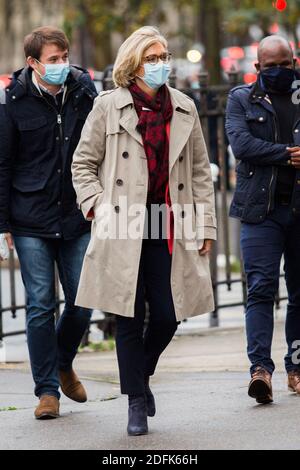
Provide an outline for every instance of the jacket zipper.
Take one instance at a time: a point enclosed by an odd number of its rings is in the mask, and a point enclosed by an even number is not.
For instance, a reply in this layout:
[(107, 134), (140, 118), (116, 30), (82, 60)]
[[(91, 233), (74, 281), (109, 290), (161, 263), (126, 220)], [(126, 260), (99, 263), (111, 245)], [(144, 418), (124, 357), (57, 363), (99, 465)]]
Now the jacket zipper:
[[(271, 197), (272, 185), (274, 178), (274, 166), (272, 166), (272, 174), (271, 179), (269, 185), (269, 200), (267, 209), (267, 213), (269, 213), (271, 205)], [(275, 143), (279, 142), (278, 141), (278, 133), (277, 128), (276, 117), (277, 116), (273, 115), (273, 119), (275, 134)]]
[[(57, 118), (57, 123), (59, 127), (59, 132), (61, 141), (63, 141), (63, 137), (62, 120), (62, 114), (63, 108), (65, 104), (67, 101), (68, 94), (69, 94), (67, 90), (67, 92), (64, 101), (61, 106), (61, 108), (59, 112), (57, 110), (44, 96), (40, 95), (35, 95), (38, 97), (42, 99), (55, 111)], [(73, 87), (72, 92), (74, 89)]]
[(59, 132), (61, 141), (63, 140), (63, 136), (62, 121), (62, 114), (61, 116), (62, 108), (60, 112), (60, 113), (57, 114), (57, 123), (59, 126)]

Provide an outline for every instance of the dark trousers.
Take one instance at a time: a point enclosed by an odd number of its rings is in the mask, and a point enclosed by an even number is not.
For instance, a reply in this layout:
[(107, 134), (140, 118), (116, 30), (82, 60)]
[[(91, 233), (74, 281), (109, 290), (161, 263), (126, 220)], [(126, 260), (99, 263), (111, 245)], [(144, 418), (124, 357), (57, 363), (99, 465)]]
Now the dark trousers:
[(293, 358), (293, 352), (297, 353), (298, 345), (293, 344), (295, 340), (300, 340), (300, 218), (293, 213), (291, 205), (285, 205), (277, 203), (274, 209), (262, 224), (249, 224), (243, 223), (241, 227), (241, 245), (248, 288), (248, 298), (246, 312), (246, 325), (248, 348), (248, 356), (251, 362), (251, 373), (258, 365), (262, 366), (272, 374), (275, 367), (271, 357), (271, 347), (274, 323), (273, 314), (275, 296), (277, 292), (279, 283), (280, 263), (283, 254), (284, 256), (284, 267), (288, 296), (288, 302), (286, 320), (286, 340), (288, 349), (285, 358), (285, 367), (287, 371), (296, 370), (300, 368)]
[[(131, 395), (143, 394), (145, 390), (144, 377), (153, 375), (160, 356), (171, 340), (179, 324), (176, 320), (170, 282), (171, 266), (171, 255), (169, 254), (166, 240), (143, 240), (137, 285), (135, 304), (135, 318), (124, 317), (117, 315), (117, 327), (116, 344), (120, 375), (121, 393)], [(144, 335), (145, 307), (145, 295), (148, 301), (150, 315), (147, 327)]]
[[(32, 372), (35, 384), (35, 395), (39, 397), (44, 394), (60, 397), (59, 388), (58, 370), (68, 370), (72, 368), (72, 363), (83, 335), (89, 323), (92, 311), (88, 309), (80, 307), (74, 305), (77, 290), (84, 256), (90, 237), (90, 232), (72, 240), (62, 240), (17, 236), (13, 236), (20, 263), (22, 277), (26, 290), (27, 304), (26, 315), (27, 336)], [(54, 316), (56, 304), (55, 291), (55, 260), (57, 264), (58, 270), (65, 297), (65, 305), (61, 316), (56, 326)]]

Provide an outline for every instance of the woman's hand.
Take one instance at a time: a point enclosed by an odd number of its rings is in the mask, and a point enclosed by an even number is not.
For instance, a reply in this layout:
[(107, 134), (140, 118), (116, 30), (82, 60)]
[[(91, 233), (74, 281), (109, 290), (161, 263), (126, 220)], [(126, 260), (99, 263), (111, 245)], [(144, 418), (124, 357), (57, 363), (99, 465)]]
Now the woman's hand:
[(199, 251), (199, 255), (202, 256), (209, 254), (211, 254), (210, 253), (212, 249), (213, 244), (213, 240), (209, 239), (205, 239), (202, 247)]

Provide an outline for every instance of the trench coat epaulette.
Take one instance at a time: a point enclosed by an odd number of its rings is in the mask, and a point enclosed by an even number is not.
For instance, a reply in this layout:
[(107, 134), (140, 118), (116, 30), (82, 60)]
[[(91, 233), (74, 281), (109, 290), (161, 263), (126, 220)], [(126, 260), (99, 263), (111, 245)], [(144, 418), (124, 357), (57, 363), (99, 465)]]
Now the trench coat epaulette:
[(116, 91), (118, 89), (116, 88), (112, 89), (103, 91), (100, 92), (98, 96), (103, 96), (107, 94), (110, 94)]

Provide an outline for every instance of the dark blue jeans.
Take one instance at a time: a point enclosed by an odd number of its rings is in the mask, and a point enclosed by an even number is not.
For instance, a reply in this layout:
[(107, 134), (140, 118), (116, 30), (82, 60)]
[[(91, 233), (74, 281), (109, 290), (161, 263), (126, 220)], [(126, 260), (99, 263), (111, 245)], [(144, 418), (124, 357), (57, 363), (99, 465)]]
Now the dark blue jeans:
[(295, 350), (292, 346), (295, 340), (300, 340), (300, 218), (294, 214), (290, 205), (281, 205), (277, 203), (274, 209), (262, 224), (252, 224), (242, 223), (241, 230), (241, 245), (248, 290), (248, 298), (246, 312), (247, 349), (249, 359), (252, 365), (250, 369), (251, 374), (258, 365), (262, 366), (272, 374), (276, 366), (271, 358), (271, 349), (274, 321), (273, 314), (275, 297), (279, 284), (280, 262), (283, 254), (285, 277), (288, 294), (288, 302), (286, 320), (286, 340), (288, 349), (285, 358), (286, 372), (299, 369), (299, 365), (292, 363), (292, 355)]
[[(26, 292), (27, 313), (26, 318), (27, 336), (32, 372), (35, 385), (35, 395), (39, 397), (44, 394), (60, 397), (59, 390), (58, 370), (68, 370), (72, 367), (72, 363), (83, 335), (89, 323), (91, 310), (79, 307), (74, 305), (83, 259), (90, 237), (90, 233), (86, 233), (80, 237), (72, 240), (58, 240), (18, 236), (13, 236), (20, 263), (22, 277)], [(65, 304), (64, 311), (55, 327), (55, 260), (57, 264), (60, 281), (62, 285), (65, 297)]]

